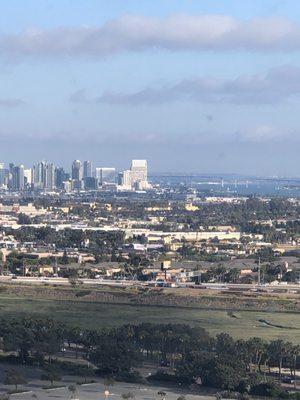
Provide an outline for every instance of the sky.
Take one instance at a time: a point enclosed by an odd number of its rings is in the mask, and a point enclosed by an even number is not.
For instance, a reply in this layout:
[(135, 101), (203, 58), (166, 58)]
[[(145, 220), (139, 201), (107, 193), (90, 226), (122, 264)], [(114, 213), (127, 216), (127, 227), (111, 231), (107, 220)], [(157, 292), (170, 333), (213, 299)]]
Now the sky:
[(147, 158), (150, 172), (199, 173), (238, 173), (243, 175), (300, 177), (300, 17), (300, 3), (296, 0), (56, 0), (0, 0), (0, 161), (22, 163), (29, 167), (36, 161), (47, 160), (69, 168), (73, 159), (92, 160), (95, 166), (114, 166), (119, 169), (129, 168), (131, 158)]

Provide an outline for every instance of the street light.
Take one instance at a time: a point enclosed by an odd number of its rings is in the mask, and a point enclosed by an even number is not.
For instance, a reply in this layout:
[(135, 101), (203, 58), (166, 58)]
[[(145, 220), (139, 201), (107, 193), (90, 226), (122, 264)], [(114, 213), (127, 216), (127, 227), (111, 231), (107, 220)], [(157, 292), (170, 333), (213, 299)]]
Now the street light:
[(108, 397), (110, 394), (109, 390), (106, 389), (104, 392), (104, 393), (106, 400), (108, 399)]

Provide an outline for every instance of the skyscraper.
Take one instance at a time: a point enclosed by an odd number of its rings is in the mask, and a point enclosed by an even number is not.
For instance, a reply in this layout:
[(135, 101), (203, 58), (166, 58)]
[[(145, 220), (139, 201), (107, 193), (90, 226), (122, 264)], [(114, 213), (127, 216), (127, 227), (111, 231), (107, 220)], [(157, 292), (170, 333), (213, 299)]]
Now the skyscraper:
[(90, 161), (84, 161), (83, 170), (83, 176), (84, 180), (86, 178), (92, 177), (92, 162)]
[(122, 174), (121, 185), (128, 188), (131, 188), (132, 184), (132, 179), (131, 174), (132, 174), (131, 170), (124, 170)]
[(138, 183), (144, 183), (146, 187), (148, 178), (147, 175), (147, 161), (145, 160), (132, 160), (131, 167), (131, 185), (136, 187)]
[(30, 168), (28, 169), (24, 169), (24, 180), (25, 186), (26, 188), (30, 188), (33, 182), (32, 181), (32, 169)]
[(42, 189), (53, 190), (55, 187), (55, 168), (54, 164), (43, 161), (35, 165), (34, 164), (32, 176), (33, 176), (33, 184), (35, 189)]
[(45, 167), (44, 184), (44, 189), (53, 190), (55, 187), (55, 168), (54, 164), (50, 163), (46, 163)]
[(42, 189), (44, 188), (44, 184), (45, 166), (45, 161), (44, 163), (43, 161), (38, 163), (33, 166), (33, 171), (32, 176), (33, 174), (33, 184), (35, 189)]
[(17, 190), (20, 191), (24, 190), (24, 166), (22, 165), (18, 166), (14, 166), (12, 169), (12, 183), (11, 187), (13, 190)]
[(72, 179), (76, 181), (81, 181), (83, 178), (83, 171), (82, 162), (79, 160), (74, 160), (72, 164)]
[(108, 185), (116, 184), (116, 169), (114, 168), (110, 168), (104, 167), (106, 168), (100, 167), (102, 168), (96, 168), (95, 171), (95, 176), (98, 181), (99, 186)]
[(2, 163), (0, 163), (0, 187), (4, 186), (5, 185), (6, 171), (4, 168), (4, 164)]
[(59, 167), (55, 169), (55, 186), (59, 189), (63, 189), (63, 183), (69, 180), (70, 178), (70, 174), (65, 172), (64, 168), (60, 167)]

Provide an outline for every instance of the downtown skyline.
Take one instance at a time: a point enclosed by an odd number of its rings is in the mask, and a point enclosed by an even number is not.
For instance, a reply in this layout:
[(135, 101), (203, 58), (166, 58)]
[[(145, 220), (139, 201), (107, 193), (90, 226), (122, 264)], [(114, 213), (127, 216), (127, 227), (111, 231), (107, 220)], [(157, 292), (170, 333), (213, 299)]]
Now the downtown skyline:
[(88, 160), (82, 161), (77, 159), (72, 162), (71, 168), (67, 169), (45, 160), (36, 163), (31, 167), (27, 167), (22, 164), (18, 165), (11, 162), (6, 167), (4, 163), (0, 163), (0, 190), (5, 191), (15, 191), (19, 192), (28, 191), (63, 191), (68, 192), (86, 190), (97, 190), (102, 189), (109, 190), (136, 191), (152, 189), (152, 185), (148, 181), (148, 169), (147, 160), (135, 159), (131, 161), (130, 169), (119, 171), (114, 167), (103, 167), (98, 166), (94, 167), (92, 161)]

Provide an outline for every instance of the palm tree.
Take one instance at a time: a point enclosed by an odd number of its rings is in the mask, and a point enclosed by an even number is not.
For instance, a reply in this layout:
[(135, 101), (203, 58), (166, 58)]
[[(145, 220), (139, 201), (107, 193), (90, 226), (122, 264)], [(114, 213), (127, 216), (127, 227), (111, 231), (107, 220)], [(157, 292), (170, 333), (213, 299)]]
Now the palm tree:
[(270, 360), (275, 362), (276, 363), (277, 363), (279, 374), (279, 378), (281, 382), (282, 376), (282, 368), (283, 362), (288, 356), (292, 346), (292, 344), (288, 342), (284, 342), (283, 340), (279, 339), (274, 341), (271, 341), (268, 347), (268, 352), (270, 356)]
[(160, 396), (161, 400), (165, 400), (166, 396), (166, 392), (162, 391), (159, 391), (157, 394)]
[(121, 396), (123, 400), (134, 400), (135, 398), (135, 397), (134, 393), (130, 392), (126, 393), (123, 393)]
[(68, 388), (68, 389), (70, 393), (71, 399), (75, 400), (76, 399), (77, 389), (76, 385), (70, 385)]

